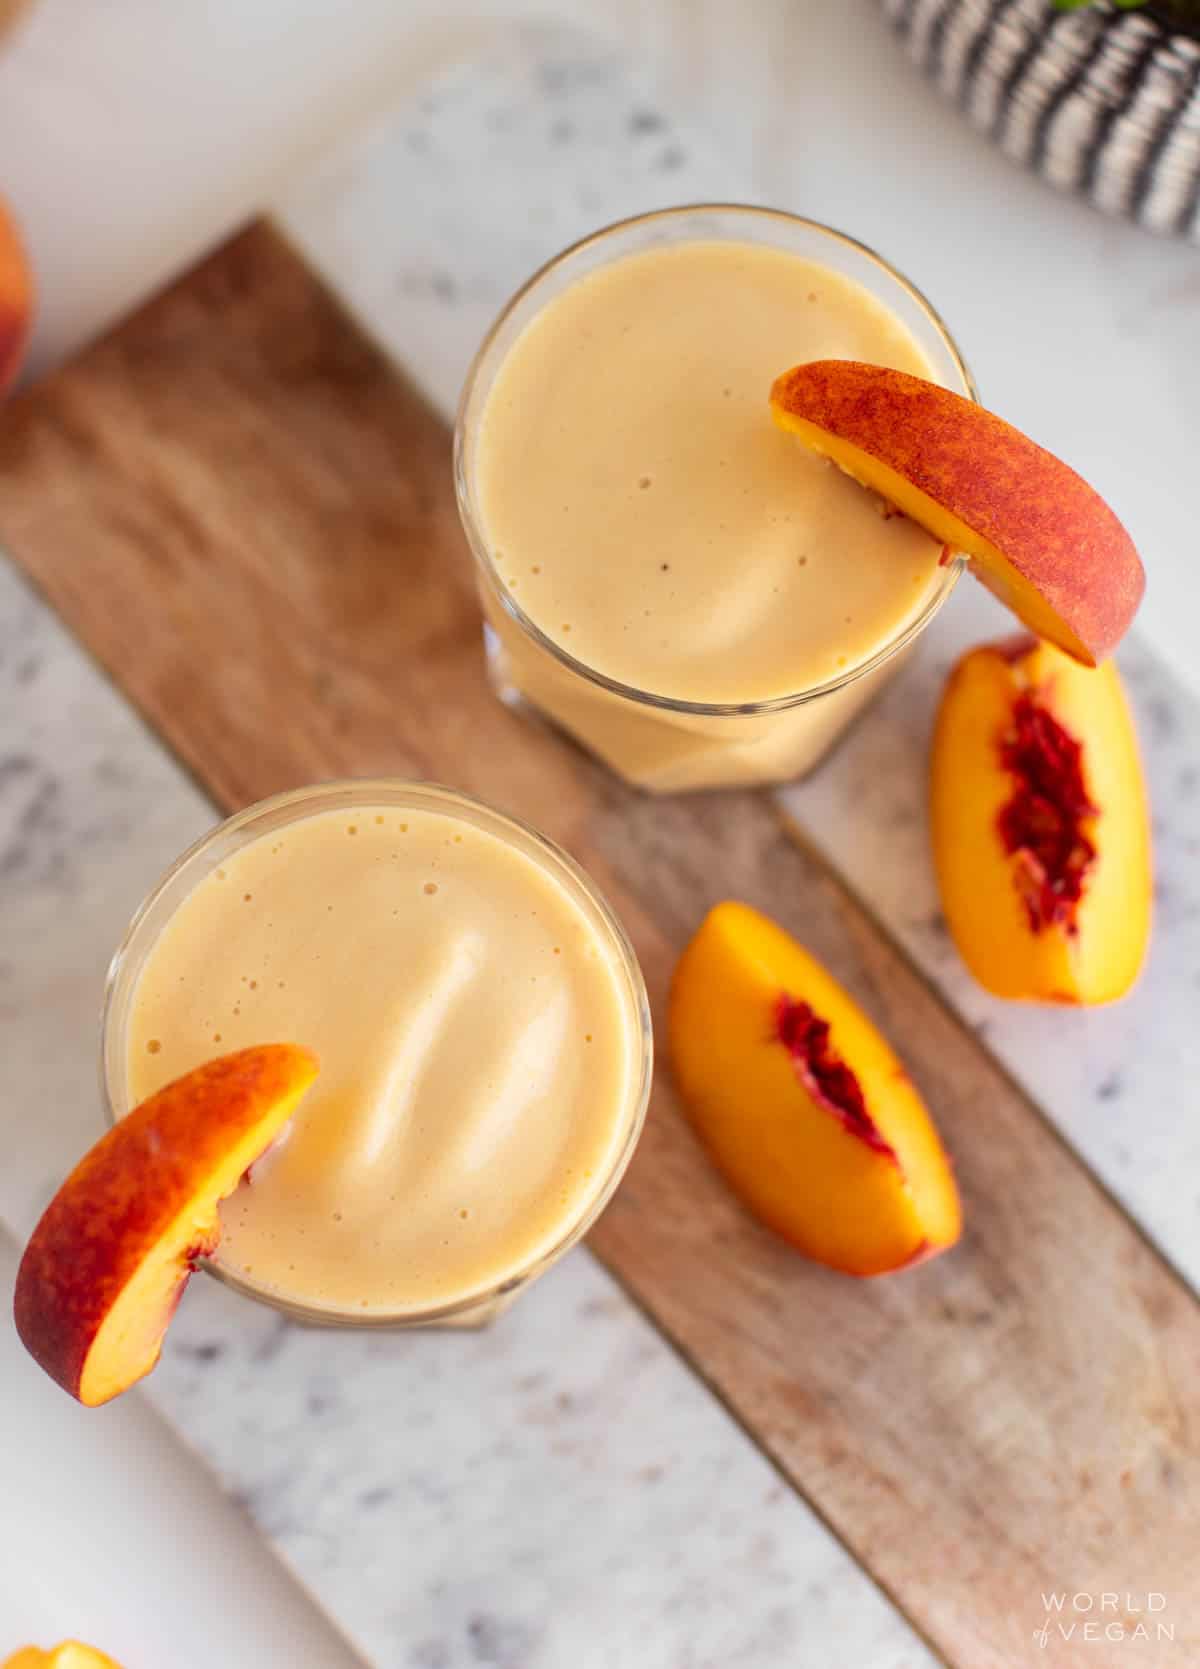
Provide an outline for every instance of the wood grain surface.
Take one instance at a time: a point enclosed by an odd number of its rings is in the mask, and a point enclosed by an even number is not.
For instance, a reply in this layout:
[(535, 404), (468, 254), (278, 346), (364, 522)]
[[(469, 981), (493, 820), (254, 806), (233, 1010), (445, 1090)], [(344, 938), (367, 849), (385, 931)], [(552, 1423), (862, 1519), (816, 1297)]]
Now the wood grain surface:
[(269, 227), (258, 223), (6, 413), (0, 426), (0, 537), (92, 651), (225, 810), (306, 780), (387, 772), (453, 781), (533, 821), (577, 854), (609, 893), (638, 945), (658, 1022), (673, 961), (709, 903), (733, 894), (770, 910), (825, 959), (901, 1048), (955, 1156), (966, 1204), (966, 1239), (951, 1255), (895, 1278), (860, 1283), (811, 1266), (759, 1229), (736, 1204), (693, 1143), (661, 1061), (646, 1135), (626, 1182), (589, 1243), (943, 1657), (963, 1669), (1130, 1661), (1130, 1642), (1034, 1643), (1048, 1590), (1119, 1592), (1122, 1610), (1152, 1588), (1171, 1597), (1176, 1662), (1200, 1651), (1200, 1315), (1190, 1294), (765, 794), (649, 799), (624, 787), (561, 738), (502, 709), (485, 686), (471, 574), (453, 503), (446, 429)]

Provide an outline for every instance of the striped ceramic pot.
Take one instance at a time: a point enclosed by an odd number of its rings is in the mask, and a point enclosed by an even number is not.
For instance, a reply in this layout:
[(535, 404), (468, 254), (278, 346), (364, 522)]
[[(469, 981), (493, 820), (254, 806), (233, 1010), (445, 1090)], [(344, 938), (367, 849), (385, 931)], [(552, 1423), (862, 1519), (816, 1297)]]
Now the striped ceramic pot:
[(1126, 216), (1152, 229), (1200, 240), (1200, 40), (1171, 27), (1160, 12), (1116, 10), (1105, 5), (1067, 12), (1056, 11), (1049, 0), (882, 0), (883, 6), (916, 61), (1014, 158), (1029, 165), (1054, 185), (1078, 193), (1106, 212)]

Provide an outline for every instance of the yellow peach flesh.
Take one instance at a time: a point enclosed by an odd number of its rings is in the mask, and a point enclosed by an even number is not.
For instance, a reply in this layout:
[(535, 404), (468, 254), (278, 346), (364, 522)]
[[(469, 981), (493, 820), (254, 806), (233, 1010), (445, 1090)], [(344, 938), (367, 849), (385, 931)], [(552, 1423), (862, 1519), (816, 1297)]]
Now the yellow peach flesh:
[(21, 1649), (5, 1660), (0, 1669), (121, 1669), (114, 1659), (97, 1649), (69, 1639), (55, 1648), (45, 1650), (30, 1646)]
[[(1150, 927), (1152, 882), (1149, 819), (1135, 732), (1116, 666), (1085, 669), (1047, 645), (1030, 641), (1022, 652), (1007, 644), (985, 646), (966, 655), (953, 670), (939, 709), (931, 760), (931, 823), (935, 861), (946, 922), (967, 966), (986, 989), (1004, 998), (1091, 1005), (1117, 999), (1131, 987), (1143, 963)], [(1046, 707), (1058, 725), (1081, 745), (1081, 765), (1087, 796), (1096, 811), (1081, 820), (1081, 832), (1095, 849), (1072, 920), (1033, 927), (1022, 895), (1021, 854), (1008, 852), (998, 830), (1002, 811), (1014, 794), (1014, 777), (1002, 762), (1001, 743), (1018, 698), (1027, 693)]]
[(207, 1063), (164, 1087), (119, 1122), (77, 1165), (41, 1218), (22, 1257), (14, 1294), (14, 1318), (23, 1343), (48, 1374), (89, 1407), (105, 1402), (149, 1372), (157, 1361), (164, 1333), (195, 1256), (217, 1243), (217, 1206), (280, 1133), (319, 1069), (310, 1051), (286, 1044), (257, 1046)]
[[(826, 970), (779, 926), (748, 906), (728, 901), (711, 911), (681, 958), (672, 987), (669, 1023), (671, 1055), (686, 1107), (699, 1136), (737, 1193), (763, 1222), (817, 1261), (854, 1274), (871, 1275), (899, 1268), (954, 1242), (960, 1231), (960, 1206), (948, 1162), (924, 1105), (887, 1042)], [(829, 1045), (856, 1077), (879, 1141), (870, 1143), (809, 1092), (776, 1028), (781, 997), (804, 1003), (829, 1024)]]
[(1029, 628), (1087, 666), (1097, 664), (1114, 649), (1134, 615), (1144, 588), (1144, 570), (1131, 538), (1109, 506), (1074, 470), (995, 414), (933, 382), (885, 367), (846, 360), (823, 360), (797, 366), (776, 379), (769, 398), (775, 423), (892, 503), (951, 549), (969, 555), (974, 572)]
[(87, 1354), (77, 1396), (87, 1406), (101, 1405), (153, 1370), (161, 1352), (163, 1338), (194, 1258), (216, 1247), (219, 1203), (235, 1190), (248, 1170), (290, 1118), (307, 1087), (307, 1083), (274, 1103), (267, 1124), (260, 1124), (204, 1178), (202, 1186), (143, 1258), (104, 1319)]
[(812, 450), (829, 459), (866, 489), (876, 492), (913, 521), (923, 527), (951, 551), (971, 557), (974, 575), (1035, 634), (1058, 644), (1067, 653), (1084, 664), (1094, 665), (1094, 655), (995, 545), (892, 468), (857, 447), (832, 437), (812, 424), (787, 414), (780, 417), (780, 425), (801, 437)]

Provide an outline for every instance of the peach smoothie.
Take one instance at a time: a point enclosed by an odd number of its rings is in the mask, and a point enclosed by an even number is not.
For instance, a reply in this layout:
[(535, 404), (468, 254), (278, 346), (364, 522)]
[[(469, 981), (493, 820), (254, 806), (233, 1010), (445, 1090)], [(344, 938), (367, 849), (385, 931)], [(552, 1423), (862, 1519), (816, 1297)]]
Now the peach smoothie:
[(647, 1091), (649, 1049), (640, 976), (619, 927), (572, 863), (530, 831), (447, 789), (352, 782), (263, 803), (237, 841), (220, 842), (176, 899), (147, 906), (162, 922), (132, 930), (146, 940), (110, 1020), (109, 1076), (118, 1114), (212, 1056), (268, 1042), (302, 1044), (317, 1055), (321, 1070), (283, 1136), (222, 1207), (218, 1270), (258, 1295), (344, 1320), (417, 1319), (491, 1300), (531, 1274), (586, 1226), (615, 1184), (636, 1138)]
[[(809, 254), (731, 234), (652, 242), (591, 265), (533, 305), (539, 279), (516, 305), (520, 317), (486, 346), (466, 397), (460, 436), (460, 494), (479, 563), (483, 598), (505, 680), (634, 782), (662, 790), (790, 779), (808, 770), (879, 681), (872, 673), (927, 618), (954, 576), (939, 564), (942, 546), (775, 426), (767, 400), (774, 378), (790, 364), (832, 356), (877, 362), (935, 379), (941, 371), (904, 320), (860, 280)], [(762, 220), (807, 225), (756, 211), (725, 211), (748, 216), (755, 239)]]

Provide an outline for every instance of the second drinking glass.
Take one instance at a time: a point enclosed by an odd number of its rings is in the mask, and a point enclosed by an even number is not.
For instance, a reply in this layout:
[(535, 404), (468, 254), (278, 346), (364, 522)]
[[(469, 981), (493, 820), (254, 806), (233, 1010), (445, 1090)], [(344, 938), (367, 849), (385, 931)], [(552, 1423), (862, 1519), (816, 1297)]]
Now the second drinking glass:
[(455, 468), (460, 510), (476, 563), (493, 682), (503, 699), (527, 699), (634, 784), (657, 791), (788, 781), (809, 771), (887, 676), (954, 587), (962, 563), (942, 561), (937, 542), (775, 429), (767, 403), (772, 379), (799, 361), (838, 357), (888, 364), (973, 396), (971, 379), (947, 330), (918, 291), (867, 247), (813, 222), (765, 209), (720, 205), (661, 211), (615, 225), (579, 243), (543, 268), (511, 301), (483, 345), (466, 382), (456, 431)]
[(651, 1088), (652, 1046), (646, 993), (633, 951), (612, 912), (577, 864), (534, 831), (459, 792), (428, 784), (363, 779), (303, 789), (259, 803), (223, 823), (181, 857), (143, 904), (112, 964), (104, 1018), (103, 1082), (112, 1119), (212, 1056), (271, 1041), (313, 1048), (322, 1067), (282, 1142), (221, 1208), (223, 1237), (211, 1268), (237, 1289), (308, 1321), (345, 1325), (477, 1324), (495, 1313), (584, 1233), (614, 1191), (637, 1141)]

